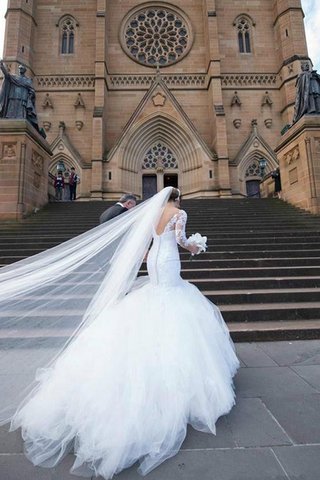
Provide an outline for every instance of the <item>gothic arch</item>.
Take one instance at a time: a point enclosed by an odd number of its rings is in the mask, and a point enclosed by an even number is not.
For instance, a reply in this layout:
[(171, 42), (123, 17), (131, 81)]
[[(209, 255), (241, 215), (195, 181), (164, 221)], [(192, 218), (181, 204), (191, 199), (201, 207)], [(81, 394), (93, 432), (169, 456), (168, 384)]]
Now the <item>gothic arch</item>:
[(240, 185), (241, 193), (245, 195), (246, 193), (246, 182), (252, 180), (262, 180), (261, 175), (254, 174), (252, 175), (248, 175), (248, 170), (251, 166), (255, 164), (259, 164), (260, 158), (265, 158), (267, 162), (266, 168), (264, 174), (266, 175), (274, 170), (279, 166), (274, 156), (269, 155), (264, 151), (258, 149), (248, 153), (248, 155), (243, 158), (239, 164), (238, 169), (238, 176), (240, 181)]
[(192, 136), (176, 120), (167, 115), (160, 114), (156, 114), (138, 123), (131, 131), (127, 138), (126, 144), (123, 149), (123, 154), (121, 159), (120, 168), (137, 173), (141, 170), (141, 160), (152, 144), (158, 141), (164, 143), (173, 151), (174, 151), (179, 159), (178, 162), (181, 166), (183, 173), (202, 167), (202, 162), (199, 153), (200, 147)]
[(252, 26), (256, 26), (256, 24), (254, 20), (253, 21), (253, 17), (246, 13), (242, 13), (238, 15), (237, 15), (233, 23), (234, 26), (236, 26), (238, 22), (241, 18), (244, 18), (251, 23)]
[(81, 172), (81, 165), (78, 164), (74, 159), (63, 153), (59, 152), (53, 156), (49, 164), (49, 173), (54, 174), (56, 173), (56, 166), (59, 161), (62, 160), (67, 168), (71, 169), (71, 167), (74, 167), (78, 173)]
[(67, 13), (67, 14), (62, 15), (56, 23), (56, 26), (59, 27), (63, 24), (62, 23), (68, 19), (70, 19), (74, 22), (77, 27), (80, 25), (77, 19), (72, 15)]

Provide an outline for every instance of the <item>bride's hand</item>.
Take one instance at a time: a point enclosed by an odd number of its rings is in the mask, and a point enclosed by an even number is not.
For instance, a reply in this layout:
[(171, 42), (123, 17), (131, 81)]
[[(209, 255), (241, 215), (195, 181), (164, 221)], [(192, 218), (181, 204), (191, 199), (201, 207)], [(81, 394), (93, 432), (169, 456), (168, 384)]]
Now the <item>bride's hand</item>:
[(199, 252), (199, 246), (197, 244), (193, 243), (194, 244), (190, 244), (189, 248), (188, 248), (191, 254), (195, 255), (196, 254)]

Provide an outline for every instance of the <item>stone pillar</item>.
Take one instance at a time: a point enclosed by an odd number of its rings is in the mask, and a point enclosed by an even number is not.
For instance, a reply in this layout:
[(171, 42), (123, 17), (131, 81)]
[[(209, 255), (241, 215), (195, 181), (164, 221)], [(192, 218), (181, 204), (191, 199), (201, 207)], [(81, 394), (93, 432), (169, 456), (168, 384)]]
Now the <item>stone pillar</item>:
[(207, 59), (208, 65), (208, 75), (210, 79), (208, 93), (209, 114), (212, 127), (212, 148), (216, 153), (218, 168), (212, 167), (216, 177), (212, 179), (212, 190), (218, 190), (221, 196), (230, 196), (231, 192), (229, 166), (229, 160), (227, 134), (226, 118), (223, 103), (221, 83), (221, 73), (218, 29), (218, 25), (216, 13), (216, 4), (215, 0), (204, 0), (203, 5), (204, 19), (206, 40), (208, 45), (207, 49), (208, 53)]
[(103, 158), (106, 145), (106, 132), (105, 103), (107, 94), (105, 82), (106, 74), (105, 61), (106, 63), (106, 0), (97, 0), (96, 27), (96, 48), (95, 71), (95, 103), (93, 115), (93, 119), (92, 158), (92, 171), (91, 194), (91, 199), (99, 200), (103, 200), (103, 170), (104, 172)]
[(163, 169), (159, 168), (161, 169), (157, 169), (157, 190), (158, 192), (164, 188), (164, 173)]
[(35, 208), (39, 208), (45, 205), (48, 201), (48, 167), (49, 159), (52, 154), (49, 145), (37, 131), (25, 120), (18, 120), (0, 119), (0, 220), (18, 220), (31, 213)]
[(305, 115), (282, 137), (282, 141), (276, 149), (279, 162), (282, 188), (282, 198), (286, 201), (298, 207), (309, 211), (315, 214), (320, 214), (320, 116), (313, 116)]
[(34, 40), (37, 24), (35, 18), (36, 5), (37, 0), (27, 2), (24, 0), (8, 0), (8, 6), (6, 14), (6, 29), (5, 34), (3, 59), (6, 64), (11, 66), (11, 73), (17, 72), (17, 67), (21, 62), (28, 67), (33, 75)]

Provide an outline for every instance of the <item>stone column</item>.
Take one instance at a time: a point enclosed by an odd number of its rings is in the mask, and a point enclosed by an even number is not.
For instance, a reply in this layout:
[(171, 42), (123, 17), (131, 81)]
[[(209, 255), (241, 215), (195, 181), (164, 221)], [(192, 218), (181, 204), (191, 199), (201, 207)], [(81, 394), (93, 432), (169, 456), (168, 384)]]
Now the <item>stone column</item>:
[(282, 137), (282, 141), (276, 149), (280, 167), (282, 190), (282, 199), (298, 207), (309, 211), (315, 214), (320, 214), (320, 116), (313, 116), (305, 115)]
[(105, 83), (106, 73), (106, 0), (97, 0), (96, 27), (96, 49), (95, 72), (95, 103), (93, 115), (93, 119), (92, 158), (92, 169), (91, 192), (91, 197), (96, 200), (103, 200), (103, 171), (104, 173), (103, 158), (105, 149), (106, 135), (105, 128), (106, 124), (105, 111), (105, 104), (107, 92)]
[(48, 166), (49, 160), (52, 154), (49, 145), (37, 131), (25, 120), (18, 120), (0, 119), (0, 220), (18, 220), (31, 213), (35, 208), (39, 208), (45, 205), (48, 201)]
[(218, 168), (212, 168), (218, 177), (212, 180), (213, 185), (212, 188), (219, 191), (220, 196), (231, 196), (229, 168), (229, 158), (228, 149), (226, 120), (223, 103), (221, 81), (220, 55), (218, 37), (218, 26), (216, 12), (216, 4), (215, 0), (204, 0), (203, 5), (204, 9), (205, 27), (206, 37), (208, 45), (207, 52), (209, 86), (208, 92), (209, 100), (209, 114), (212, 127), (212, 147), (217, 156)]
[(37, 0), (27, 2), (24, 0), (8, 0), (8, 6), (6, 14), (6, 26), (4, 48), (3, 58), (5, 63), (11, 65), (11, 73), (17, 71), (18, 64), (22, 63), (31, 70), (33, 76), (33, 72), (34, 42), (37, 25), (35, 18), (36, 5)]

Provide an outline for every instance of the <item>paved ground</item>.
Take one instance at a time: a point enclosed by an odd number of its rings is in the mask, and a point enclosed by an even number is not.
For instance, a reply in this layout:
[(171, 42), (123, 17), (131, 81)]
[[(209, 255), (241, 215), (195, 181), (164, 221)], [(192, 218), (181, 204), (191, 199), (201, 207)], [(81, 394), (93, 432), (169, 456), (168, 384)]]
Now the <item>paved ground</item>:
[[(236, 378), (237, 404), (228, 416), (220, 419), (217, 426), (217, 437), (191, 430), (179, 454), (159, 467), (147, 476), (147, 480), (320, 480), (320, 340), (308, 341), (237, 344), (237, 350), (243, 366)], [(0, 480), (73, 480), (77, 478), (67, 473), (71, 458), (67, 459), (55, 470), (38, 469), (30, 465), (21, 452), (22, 446), (18, 433), (7, 434), (3, 427), (0, 431)], [(116, 480), (137, 480), (141, 478), (133, 467), (119, 475)]]

